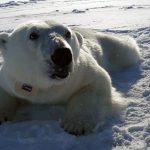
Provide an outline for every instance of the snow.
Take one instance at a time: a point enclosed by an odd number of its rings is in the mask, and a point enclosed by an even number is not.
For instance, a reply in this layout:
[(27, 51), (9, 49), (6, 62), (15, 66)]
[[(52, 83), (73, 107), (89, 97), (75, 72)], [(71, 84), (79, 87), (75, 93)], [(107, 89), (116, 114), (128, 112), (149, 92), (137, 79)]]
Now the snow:
[[(63, 114), (63, 109), (56, 106), (33, 106), (33, 108), (27, 108), (24, 112), (20, 112), (21, 116), (24, 116), (25, 120), (18, 121), (20, 118), (16, 121), (5, 123), (0, 126), (0, 150), (43, 150), (41, 149), (48, 150), (52, 149), (61, 150), (108, 150), (112, 149), (117, 150), (121, 149), (142, 150), (150, 149), (150, 15), (149, 17), (150, 9), (150, 4), (149, 0), (102, 0), (55, 0), (17, 0), (13, 1), (7, 0), (0, 0), (0, 31), (11, 31), (19, 23), (32, 19), (53, 19), (68, 25), (94, 29), (111, 34), (120, 35), (129, 35), (135, 38), (140, 47), (140, 51), (142, 56), (142, 60), (139, 66), (135, 66), (117, 73), (111, 75), (112, 77), (113, 85), (124, 95), (124, 99), (128, 104), (124, 113), (123, 114), (124, 120), (121, 120), (115, 117), (107, 121), (107, 122), (102, 129), (97, 129), (94, 133), (87, 135), (78, 137), (66, 133), (59, 125), (60, 118)], [(32, 112), (28, 113), (30, 109)]]

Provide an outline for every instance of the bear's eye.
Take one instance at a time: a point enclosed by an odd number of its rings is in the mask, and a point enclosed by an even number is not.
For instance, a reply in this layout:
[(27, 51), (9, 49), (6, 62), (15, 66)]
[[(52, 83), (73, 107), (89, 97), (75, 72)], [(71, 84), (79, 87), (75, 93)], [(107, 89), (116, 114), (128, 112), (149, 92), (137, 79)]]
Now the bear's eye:
[(65, 36), (68, 40), (69, 39), (71, 38), (71, 32), (70, 31), (66, 31)]
[(32, 40), (37, 40), (39, 38), (39, 34), (35, 32), (32, 32), (29, 37), (31, 41)]

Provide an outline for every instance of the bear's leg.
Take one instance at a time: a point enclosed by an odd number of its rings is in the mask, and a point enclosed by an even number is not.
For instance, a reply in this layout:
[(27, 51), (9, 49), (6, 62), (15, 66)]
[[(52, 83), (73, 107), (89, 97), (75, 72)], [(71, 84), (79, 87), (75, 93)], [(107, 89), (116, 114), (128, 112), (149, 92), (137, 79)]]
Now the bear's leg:
[(91, 89), (83, 89), (73, 97), (72, 98), (69, 103), (66, 113), (61, 123), (61, 125), (65, 130), (66, 131), (72, 134), (78, 135), (85, 134), (92, 132), (92, 131), (99, 121), (104, 121), (104, 120), (109, 112), (110, 114), (111, 108), (111, 98), (106, 96), (101, 96), (96, 93)]
[(106, 36), (98, 36), (98, 39), (102, 47), (105, 58), (106, 63), (107, 62), (105, 70), (106, 68), (109, 71), (117, 71), (124, 68), (129, 67), (133, 65), (138, 63), (140, 60), (140, 55), (139, 48), (136, 42), (133, 38), (126, 36), (128, 37), (116, 37), (108, 35), (104, 35)]
[(10, 120), (12, 120), (15, 115), (17, 108), (19, 104), (17, 103), (17, 99), (7, 94), (4, 90), (0, 88), (0, 124), (3, 122)]

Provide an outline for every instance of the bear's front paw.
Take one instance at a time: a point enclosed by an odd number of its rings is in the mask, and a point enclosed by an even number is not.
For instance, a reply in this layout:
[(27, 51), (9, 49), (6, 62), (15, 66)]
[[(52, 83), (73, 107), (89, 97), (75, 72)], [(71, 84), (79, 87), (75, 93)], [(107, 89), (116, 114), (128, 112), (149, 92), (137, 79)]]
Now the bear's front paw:
[(71, 134), (78, 135), (82, 135), (90, 133), (94, 128), (96, 124), (97, 123), (95, 123), (91, 120), (93, 119), (87, 116), (78, 116), (74, 115), (76, 116), (68, 116), (64, 117), (64, 118), (61, 123), (61, 125), (64, 129), (66, 131)]
[(17, 110), (17, 105), (18, 107), (17, 103), (13, 102), (9, 103), (8, 105), (8, 103), (4, 104), (6, 103), (2, 103), (0, 106), (0, 125), (5, 122), (13, 120)]
[(0, 113), (0, 125), (5, 122), (12, 120), (12, 116), (9, 112), (3, 111), (1, 112)]

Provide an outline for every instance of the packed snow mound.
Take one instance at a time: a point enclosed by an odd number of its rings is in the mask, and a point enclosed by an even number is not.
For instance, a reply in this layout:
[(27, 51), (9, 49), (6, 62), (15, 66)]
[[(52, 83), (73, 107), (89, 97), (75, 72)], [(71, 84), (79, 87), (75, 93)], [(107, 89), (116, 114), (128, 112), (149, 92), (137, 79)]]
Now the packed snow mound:
[(46, 1), (44, 0), (26, 0), (22, 1), (24, 0), (20, 1), (19, 0), (13, 1), (14, 0), (10, 1), (9, 1), (5, 3), (0, 2), (0, 6), (1, 8), (6, 7), (10, 7), (19, 6), (24, 4), (35, 3), (39, 1)]
[(135, 31), (127, 31), (134, 37), (135, 37), (139, 44), (141, 51), (142, 58), (141, 62), (140, 67), (139, 69), (135, 68), (132, 68), (124, 72), (123, 76), (119, 80), (119, 75), (118, 74), (114, 77), (115, 79), (115, 84), (122, 90), (126, 93), (127, 96), (130, 96), (130, 99), (127, 99), (129, 103), (128, 102), (128, 106), (126, 110), (126, 118), (124, 123), (120, 126), (115, 126), (113, 135), (114, 139), (113, 140), (114, 146), (120, 146), (129, 149), (141, 149), (139, 150), (147, 149), (150, 145), (150, 126), (149, 122), (150, 118), (150, 110), (149, 112), (150, 104), (150, 80), (149, 82), (150, 76), (150, 38), (149, 40), (150, 33), (150, 29), (149, 27), (145, 27), (139, 29)]

